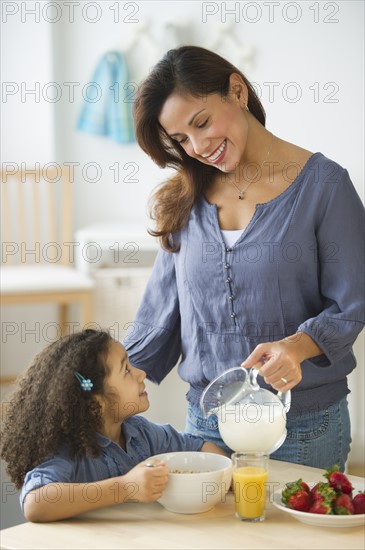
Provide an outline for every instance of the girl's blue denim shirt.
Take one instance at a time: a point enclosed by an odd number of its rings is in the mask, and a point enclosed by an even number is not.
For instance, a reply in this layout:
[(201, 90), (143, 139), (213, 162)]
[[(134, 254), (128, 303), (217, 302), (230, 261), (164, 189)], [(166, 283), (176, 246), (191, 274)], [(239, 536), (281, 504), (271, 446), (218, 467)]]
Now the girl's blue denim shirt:
[(161, 425), (153, 423), (141, 416), (134, 416), (124, 421), (122, 428), (126, 443), (126, 451), (113, 441), (100, 434), (98, 436), (101, 452), (98, 457), (79, 457), (71, 458), (66, 446), (56, 455), (47, 459), (42, 463), (26, 474), (23, 486), (20, 495), (20, 501), (22, 509), (26, 495), (31, 491), (52, 483), (90, 483), (123, 475), (135, 466), (153, 455), (169, 452), (186, 451), (200, 451), (204, 441), (202, 437), (179, 432), (167, 424)]

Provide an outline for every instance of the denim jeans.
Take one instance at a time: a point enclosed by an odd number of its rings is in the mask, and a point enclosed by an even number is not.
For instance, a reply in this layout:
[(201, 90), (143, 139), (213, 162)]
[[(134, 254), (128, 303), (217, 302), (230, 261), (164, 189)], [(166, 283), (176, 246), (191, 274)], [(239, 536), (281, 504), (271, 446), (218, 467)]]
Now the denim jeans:
[[(311, 410), (298, 414), (287, 414), (287, 437), (284, 443), (278, 450), (271, 454), (270, 458), (324, 469), (337, 463), (343, 471), (350, 450), (351, 436), (350, 420), (347, 399), (343, 398), (340, 402), (334, 404), (323, 410)], [(189, 404), (185, 431), (192, 434), (201, 436), (207, 441), (213, 442), (221, 447), (230, 455), (232, 451), (223, 443), (218, 430), (218, 421), (215, 415), (204, 418), (199, 408)]]

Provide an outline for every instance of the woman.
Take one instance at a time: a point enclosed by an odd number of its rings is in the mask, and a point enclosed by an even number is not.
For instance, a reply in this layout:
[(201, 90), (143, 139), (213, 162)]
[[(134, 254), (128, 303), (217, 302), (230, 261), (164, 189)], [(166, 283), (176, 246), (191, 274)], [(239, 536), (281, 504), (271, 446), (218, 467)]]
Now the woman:
[(153, 214), (157, 224), (153, 234), (161, 238), (162, 247), (131, 331), (124, 342), (132, 363), (145, 370), (150, 379), (159, 383), (175, 365), (180, 355), (179, 375), (189, 383), (187, 431), (204, 436), (225, 448), (218, 431), (216, 417), (203, 418), (199, 406), (200, 396), (209, 382), (224, 370), (242, 364), (247, 368), (260, 362), (263, 387), (283, 391), (292, 390), (292, 406), (287, 421), (288, 435), (284, 445), (271, 457), (323, 468), (337, 462), (344, 469), (351, 442), (349, 416), (346, 396), (349, 392), (346, 377), (356, 366), (351, 347), (363, 325), (363, 231), (364, 209), (346, 170), (320, 153), (313, 153), (280, 139), (265, 128), (265, 112), (251, 85), (238, 69), (214, 53), (198, 47), (187, 46), (168, 52), (141, 85), (134, 111), (137, 140), (142, 149), (161, 167), (173, 167), (177, 173), (160, 187), (154, 195)]

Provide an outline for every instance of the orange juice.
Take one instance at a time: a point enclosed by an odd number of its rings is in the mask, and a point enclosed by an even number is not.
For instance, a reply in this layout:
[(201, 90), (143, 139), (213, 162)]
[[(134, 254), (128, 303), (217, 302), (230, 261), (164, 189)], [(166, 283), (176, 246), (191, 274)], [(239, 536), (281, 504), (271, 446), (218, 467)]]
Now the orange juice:
[(233, 472), (234, 489), (235, 499), (235, 509), (236, 513), (240, 518), (255, 519), (263, 519), (265, 506), (266, 494), (266, 490), (265, 483), (268, 478), (268, 472), (265, 468), (254, 466), (246, 466), (237, 468)]

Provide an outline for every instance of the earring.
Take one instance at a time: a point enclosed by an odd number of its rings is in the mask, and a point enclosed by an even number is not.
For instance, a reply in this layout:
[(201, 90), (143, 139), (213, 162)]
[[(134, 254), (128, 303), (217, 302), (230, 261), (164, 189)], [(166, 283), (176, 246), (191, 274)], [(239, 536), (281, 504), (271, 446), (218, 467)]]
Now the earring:
[(249, 110), (248, 105), (246, 103), (245, 109), (248, 113)]

